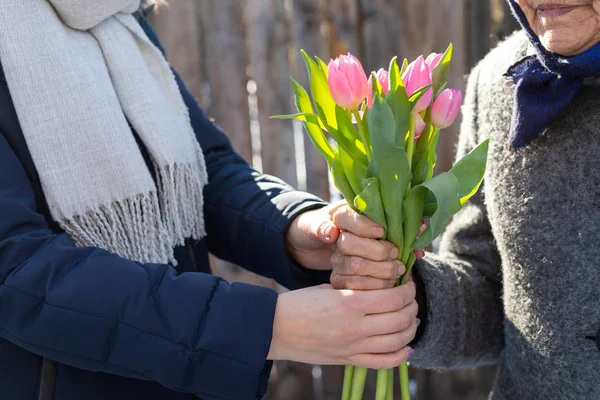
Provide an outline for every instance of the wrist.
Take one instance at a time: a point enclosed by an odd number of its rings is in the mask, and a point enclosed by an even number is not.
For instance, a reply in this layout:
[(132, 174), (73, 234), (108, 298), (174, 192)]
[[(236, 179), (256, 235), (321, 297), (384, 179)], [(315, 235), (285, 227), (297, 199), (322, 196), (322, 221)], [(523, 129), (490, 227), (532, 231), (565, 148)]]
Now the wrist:
[(285, 299), (281, 300), (286, 294), (278, 295), (273, 322), (272, 338), (270, 347), (269, 352), (267, 356), (267, 360), (286, 360), (285, 356), (285, 352), (283, 342), (283, 329), (285, 310), (284, 312), (285, 304)]

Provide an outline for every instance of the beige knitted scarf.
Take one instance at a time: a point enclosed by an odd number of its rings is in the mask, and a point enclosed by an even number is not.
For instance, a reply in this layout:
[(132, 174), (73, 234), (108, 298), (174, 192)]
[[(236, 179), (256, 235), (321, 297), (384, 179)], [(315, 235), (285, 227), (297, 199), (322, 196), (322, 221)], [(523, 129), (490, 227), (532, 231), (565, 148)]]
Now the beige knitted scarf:
[[(200, 238), (205, 235), (202, 192), (207, 176), (203, 155), (190, 123), (189, 116), (170, 67), (160, 52), (150, 41), (132, 14), (139, 8), (141, 0), (0, 0), (0, 57), (9, 88), (27, 144), (38, 172), (52, 216), (78, 245), (99, 247), (140, 262), (175, 263), (173, 249), (187, 238)], [(134, 129), (151, 158), (154, 175), (148, 168), (128, 122)]]

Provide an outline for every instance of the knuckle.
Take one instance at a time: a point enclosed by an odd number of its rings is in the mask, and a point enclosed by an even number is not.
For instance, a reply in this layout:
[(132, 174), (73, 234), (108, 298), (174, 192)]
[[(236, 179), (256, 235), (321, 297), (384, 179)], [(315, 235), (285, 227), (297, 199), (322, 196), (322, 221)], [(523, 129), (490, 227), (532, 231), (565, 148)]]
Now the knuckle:
[(400, 287), (400, 289), (395, 291), (395, 292), (392, 297), (392, 305), (393, 309), (397, 310), (401, 310), (402, 309), (406, 306), (406, 302), (405, 298), (402, 294), (402, 287)]
[(339, 337), (345, 340), (346, 341), (353, 341), (359, 338), (359, 331), (357, 327), (356, 327), (352, 324), (346, 324), (340, 328), (338, 333)]
[(391, 262), (386, 262), (379, 268), (382, 274), (382, 278), (387, 279), (395, 279), (398, 275), (398, 267), (396, 263), (397, 262), (389, 261)]
[(335, 225), (341, 227), (345, 225), (345, 221), (347, 220), (348, 216), (348, 210), (351, 210), (347, 204), (344, 204), (336, 209), (332, 216), (332, 220)]
[(350, 275), (360, 275), (361, 273), (364, 268), (364, 261), (362, 258), (353, 256), (351, 257), (347, 257), (345, 261), (346, 265), (346, 269)]
[(331, 276), (330, 278), (330, 282), (335, 289), (340, 290), (344, 289), (348, 289), (346, 286), (346, 282), (345, 277), (334, 272)]
[(342, 232), (339, 237), (338, 241), (337, 242), (337, 248), (340, 253), (344, 255), (349, 254), (352, 248), (352, 235), (347, 232)]
[(384, 356), (373, 356), (369, 361), (370, 366), (369, 367), (369, 368), (377, 370), (386, 369), (391, 367), (388, 362), (387, 364)]
[(412, 318), (408, 315), (404, 313), (402, 313), (398, 318), (398, 327), (399, 331), (403, 331), (409, 328), (413, 323), (413, 318)]

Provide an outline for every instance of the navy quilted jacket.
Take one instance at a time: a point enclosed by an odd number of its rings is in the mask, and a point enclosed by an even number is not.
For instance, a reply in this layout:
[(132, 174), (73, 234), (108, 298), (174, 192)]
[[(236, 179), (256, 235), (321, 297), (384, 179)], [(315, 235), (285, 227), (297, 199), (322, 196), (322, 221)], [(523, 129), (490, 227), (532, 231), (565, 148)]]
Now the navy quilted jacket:
[[(236, 283), (231, 285), (209, 273), (208, 251), (291, 288), (327, 281), (327, 274), (308, 271), (297, 265), (286, 255), (284, 234), (291, 220), (300, 213), (324, 204), (316, 198), (293, 190), (278, 179), (255, 172), (233, 151), (225, 135), (205, 116), (179, 78), (178, 82), (191, 116), (192, 123), (205, 155), (210, 181), (205, 190), (205, 214), (208, 237), (200, 242), (190, 242), (175, 252), (179, 264), (176, 269), (167, 265), (137, 263), (96, 248), (78, 248), (50, 217), (36, 170), (24, 140), (4, 77), (0, 73), (0, 400), (54, 400), (214, 399), (256, 399), (264, 396), (271, 364), (265, 361), (271, 340), (276, 293), (269, 289)], [(158, 45), (156, 35), (141, 16), (140, 22), (151, 39)]]

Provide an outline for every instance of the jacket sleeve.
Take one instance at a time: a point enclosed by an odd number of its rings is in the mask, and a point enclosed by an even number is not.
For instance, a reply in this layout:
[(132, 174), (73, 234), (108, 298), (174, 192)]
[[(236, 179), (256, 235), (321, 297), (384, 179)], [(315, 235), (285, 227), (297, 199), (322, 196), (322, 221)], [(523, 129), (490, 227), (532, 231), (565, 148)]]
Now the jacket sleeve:
[(34, 192), (22, 166), (2, 134), (0, 134), (0, 337), (34, 353), (77, 368), (155, 381), (169, 388), (211, 399), (259, 399), (265, 391), (270, 364), (265, 362), (270, 347), (276, 293), (269, 289), (242, 284), (230, 285), (218, 278), (206, 274), (188, 273), (178, 276), (173, 268), (166, 265), (136, 263), (99, 249), (76, 247), (66, 234), (56, 234), (48, 228), (46, 219), (36, 211)]
[[(503, 336), (504, 317), (501, 296), (502, 288), (501, 261), (495, 243), (484, 202), (484, 186), (453, 219), (443, 235), (439, 255), (428, 254), (417, 264), (416, 271), (425, 288), (426, 306), (424, 330), (415, 347), (416, 354), (411, 358), (411, 363), (417, 367), (441, 369), (466, 368), (495, 363), (504, 345)], [(463, 120), (457, 154), (459, 158), (465, 155), (481, 141), (477, 132), (477, 69), (475, 69), (469, 80), (463, 113)]]
[[(317, 208), (324, 207), (326, 203), (314, 196), (295, 190), (280, 179), (255, 171), (235, 152), (225, 134), (204, 113), (175, 70), (175, 75), (181, 92), (189, 111), (191, 122), (204, 154), (207, 167), (209, 182), (204, 191), (204, 209), (209, 251), (222, 259), (232, 262), (260, 275), (277, 280), (281, 284), (289, 289), (293, 289), (324, 283), (328, 283), (331, 271), (316, 271), (305, 269), (294, 261), (288, 254), (286, 249), (285, 234), (291, 222), (301, 213)], [(152, 42), (164, 52), (156, 34), (146, 19), (142, 18), (140, 23)]]

